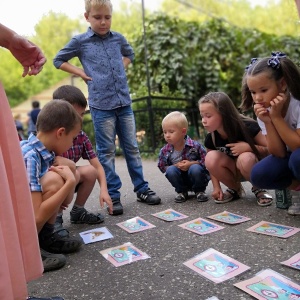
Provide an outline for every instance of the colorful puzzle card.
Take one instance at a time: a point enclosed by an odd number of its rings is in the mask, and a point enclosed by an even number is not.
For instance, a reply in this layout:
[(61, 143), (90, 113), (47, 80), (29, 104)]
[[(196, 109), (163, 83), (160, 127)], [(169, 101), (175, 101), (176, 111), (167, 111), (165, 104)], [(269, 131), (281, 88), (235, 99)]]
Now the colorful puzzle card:
[(85, 244), (87, 244), (96, 242), (108, 239), (113, 238), (113, 236), (106, 227), (100, 227), (102, 228), (98, 228), (86, 231), (79, 233)]
[(257, 299), (262, 300), (272, 300), (274, 299), (281, 300), (300, 299), (300, 286), (292, 281), (288, 278), (270, 269), (266, 269), (258, 273), (253, 277), (247, 280), (234, 284), (238, 288), (244, 291)]
[(222, 253), (211, 248), (184, 263), (185, 265), (193, 270), (202, 276), (216, 283), (222, 282), (236, 276), (251, 268), (247, 266)]
[(250, 218), (243, 216), (238, 215), (227, 211), (225, 211), (223, 212), (209, 216), (208, 217), (208, 218), (225, 223), (230, 224), (237, 224), (251, 220)]
[(108, 260), (110, 262), (116, 267), (123, 266), (121, 265), (129, 264), (136, 261), (145, 259), (149, 258), (149, 256), (134, 246), (132, 243), (129, 242), (122, 245), (110, 248), (100, 251), (100, 254), (102, 254), (104, 258)]
[(133, 218), (123, 222), (115, 224), (117, 225), (126, 231), (130, 233), (133, 233), (142, 231), (156, 227), (156, 226), (139, 217), (135, 217)]
[(264, 221), (262, 221), (257, 224), (247, 229), (247, 231), (249, 231), (262, 234), (274, 236), (282, 238), (287, 238), (295, 234), (300, 231), (300, 229), (298, 228), (282, 225), (268, 222)]
[(298, 270), (300, 270), (300, 252), (298, 253), (297, 254), (293, 256), (289, 259), (285, 261), (281, 262), (281, 264), (288, 266), (292, 268), (294, 268)]
[(152, 214), (152, 215), (163, 220), (171, 222), (172, 221), (174, 221), (182, 219), (189, 217), (176, 211), (172, 209), (168, 209), (154, 214)]
[(196, 219), (180, 225), (177, 225), (185, 229), (198, 234), (201, 235), (203, 235), (211, 233), (225, 228), (201, 218), (198, 218)]

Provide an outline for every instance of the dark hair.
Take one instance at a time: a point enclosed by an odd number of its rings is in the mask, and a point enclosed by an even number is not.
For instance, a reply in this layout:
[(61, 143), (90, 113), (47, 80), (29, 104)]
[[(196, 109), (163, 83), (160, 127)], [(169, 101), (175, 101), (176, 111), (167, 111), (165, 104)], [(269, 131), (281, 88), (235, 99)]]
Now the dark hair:
[(198, 105), (205, 103), (211, 103), (221, 115), (224, 130), (227, 134), (229, 143), (235, 143), (242, 139), (246, 141), (250, 146), (256, 156), (261, 157), (255, 145), (253, 138), (249, 134), (246, 126), (242, 120), (247, 120), (252, 122), (256, 122), (254, 119), (241, 115), (237, 109), (228, 95), (222, 92), (211, 92), (206, 95), (200, 98)]
[(40, 105), (39, 101), (35, 100), (33, 101), (32, 102), (32, 107), (35, 108), (39, 108), (40, 106)]
[(252, 108), (253, 102), (252, 96), (249, 89), (247, 85), (247, 76), (254, 76), (259, 74), (265, 72), (267, 76), (271, 79), (278, 81), (283, 78), (287, 85), (289, 91), (296, 99), (300, 100), (300, 84), (299, 86), (300, 78), (300, 70), (290, 59), (285, 56), (279, 58), (278, 62), (275, 66), (269, 63), (270, 59), (274, 58), (273, 53), (272, 56), (258, 59), (251, 64), (246, 70), (243, 77), (242, 82), (242, 102), (240, 106), (241, 111), (244, 112)]
[(59, 99), (64, 100), (68, 102), (73, 105), (77, 105), (83, 108), (86, 108), (87, 104), (87, 102), (86, 98), (80, 89), (74, 86), (70, 85), (63, 85), (56, 89), (53, 93), (53, 99)]
[(38, 116), (37, 121), (36, 127), (38, 132), (50, 132), (56, 129), (63, 127), (65, 128), (67, 134), (74, 129), (77, 124), (82, 125), (82, 120), (79, 115), (71, 104), (65, 101), (59, 100), (55, 101), (51, 101), (46, 104), (41, 110)]

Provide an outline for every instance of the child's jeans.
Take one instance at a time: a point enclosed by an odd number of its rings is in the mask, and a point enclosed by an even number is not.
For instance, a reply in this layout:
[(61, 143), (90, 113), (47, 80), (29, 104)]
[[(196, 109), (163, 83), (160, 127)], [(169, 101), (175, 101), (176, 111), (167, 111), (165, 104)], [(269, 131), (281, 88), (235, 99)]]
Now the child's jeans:
[(134, 192), (145, 192), (148, 188), (148, 182), (144, 180), (143, 173), (142, 162), (136, 138), (136, 132), (134, 116), (131, 106), (126, 106), (111, 110), (100, 110), (90, 107), (91, 116), (92, 116), (95, 134), (97, 154), (106, 174), (107, 185), (109, 194), (112, 199), (120, 199), (120, 189), (122, 184), (120, 178), (116, 172), (115, 167), (115, 154), (116, 148), (115, 142), (117, 134), (126, 160), (127, 166), (134, 188)]
[(190, 165), (189, 171), (182, 171), (174, 165), (168, 167), (165, 175), (166, 177), (174, 188), (177, 193), (187, 192), (191, 190), (196, 193), (201, 192), (205, 192), (208, 182), (208, 177), (207, 172), (201, 165), (197, 164)]
[(270, 155), (255, 164), (251, 172), (251, 181), (253, 185), (259, 188), (270, 189), (284, 189), (290, 186), (294, 178), (300, 180), (300, 147), (293, 152), (288, 154), (285, 158), (281, 158)]

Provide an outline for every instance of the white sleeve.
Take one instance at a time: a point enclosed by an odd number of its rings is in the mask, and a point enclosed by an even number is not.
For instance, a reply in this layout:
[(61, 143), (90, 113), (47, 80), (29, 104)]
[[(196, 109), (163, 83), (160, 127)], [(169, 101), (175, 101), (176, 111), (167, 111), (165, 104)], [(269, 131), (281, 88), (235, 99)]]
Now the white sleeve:
[(260, 127), (263, 135), (267, 135), (266, 128), (264, 122), (262, 122), (258, 117), (257, 120), (258, 124)]

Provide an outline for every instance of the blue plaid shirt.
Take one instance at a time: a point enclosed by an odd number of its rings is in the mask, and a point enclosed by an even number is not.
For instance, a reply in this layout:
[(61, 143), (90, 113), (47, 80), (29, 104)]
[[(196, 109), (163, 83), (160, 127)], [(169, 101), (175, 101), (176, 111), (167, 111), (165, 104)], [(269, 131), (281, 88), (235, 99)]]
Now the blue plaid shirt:
[(27, 172), (29, 182), (30, 190), (39, 192), (43, 191), (40, 182), (41, 177), (47, 172), (49, 167), (53, 164), (55, 156), (54, 152), (50, 152), (34, 134), (30, 134), (28, 140), (24, 140), (20, 142), (22, 152)]
[[(198, 142), (193, 140), (188, 136), (186, 136), (184, 149), (183, 149), (181, 154), (182, 158), (182, 160), (194, 161), (198, 161), (200, 165), (204, 167), (205, 169), (205, 161), (206, 151), (204, 147)], [(168, 166), (172, 165), (171, 159), (171, 155), (174, 150), (173, 146), (169, 144), (167, 144), (162, 148), (161, 149), (159, 155), (158, 163), (158, 167), (162, 173), (165, 173)]]
[(126, 57), (133, 61), (134, 57), (134, 53), (132, 48), (128, 43), (124, 36), (119, 33), (111, 31), (104, 36), (98, 36), (90, 27), (85, 33), (74, 36), (64, 48), (59, 51), (53, 61), (55, 67), (58, 68), (64, 63), (75, 57), (78, 57), (87, 76), (91, 77), (92, 81), (87, 81), (89, 94), (88, 98), (89, 106), (101, 110), (111, 110), (120, 107), (131, 105), (131, 100), (128, 87), (126, 74), (122, 58)]

